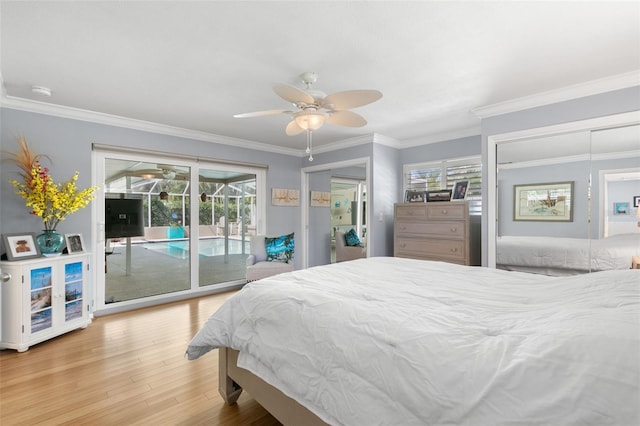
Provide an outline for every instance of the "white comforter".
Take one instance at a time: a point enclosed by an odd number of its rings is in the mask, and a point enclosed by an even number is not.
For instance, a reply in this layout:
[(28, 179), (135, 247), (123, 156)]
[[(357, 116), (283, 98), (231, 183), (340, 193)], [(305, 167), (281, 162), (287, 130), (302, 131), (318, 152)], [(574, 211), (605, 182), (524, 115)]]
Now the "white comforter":
[(302, 270), (250, 283), (213, 314), (187, 347), (188, 359), (196, 359), (212, 349), (227, 346), (241, 351), (238, 364), (272, 384), (329, 423), (352, 425), (440, 425), (444, 424), (489, 425), (640, 425), (640, 271), (609, 271), (571, 277), (557, 278), (482, 268), (398, 258), (371, 258)]
[(640, 254), (640, 233), (634, 234), (625, 234), (599, 239), (522, 236), (502, 236), (497, 239), (496, 263), (500, 268), (509, 269), (524, 270), (528, 268), (541, 268), (543, 273), (548, 270), (552, 274), (560, 269), (577, 272), (610, 270), (615, 269), (629, 269), (631, 265), (631, 257)]

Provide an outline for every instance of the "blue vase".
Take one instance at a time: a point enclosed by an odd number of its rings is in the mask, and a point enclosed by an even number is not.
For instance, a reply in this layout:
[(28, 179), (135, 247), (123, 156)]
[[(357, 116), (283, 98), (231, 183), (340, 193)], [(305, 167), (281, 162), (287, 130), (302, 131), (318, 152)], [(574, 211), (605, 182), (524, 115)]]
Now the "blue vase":
[(36, 242), (42, 254), (46, 256), (56, 256), (61, 254), (64, 243), (64, 236), (58, 233), (54, 230), (44, 230), (43, 233), (36, 236)]

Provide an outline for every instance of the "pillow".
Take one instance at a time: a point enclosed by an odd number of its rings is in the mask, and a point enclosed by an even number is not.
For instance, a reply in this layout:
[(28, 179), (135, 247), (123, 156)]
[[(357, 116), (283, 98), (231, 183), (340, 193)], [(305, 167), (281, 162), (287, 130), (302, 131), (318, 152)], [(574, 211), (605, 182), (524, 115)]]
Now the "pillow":
[(276, 261), (287, 262), (292, 259), (294, 252), (294, 233), (283, 235), (274, 238), (268, 237), (265, 238), (265, 246), (267, 254), (267, 261)]
[(352, 227), (352, 229), (345, 234), (344, 233), (346, 245), (349, 246), (360, 246), (361, 242), (355, 230)]

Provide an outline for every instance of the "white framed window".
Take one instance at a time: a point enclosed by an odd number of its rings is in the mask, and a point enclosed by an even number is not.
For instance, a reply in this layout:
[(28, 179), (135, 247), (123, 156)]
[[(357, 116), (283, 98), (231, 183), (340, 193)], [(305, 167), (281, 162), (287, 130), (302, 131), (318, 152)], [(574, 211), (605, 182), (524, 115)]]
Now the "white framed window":
[(469, 184), (466, 198), (469, 202), (470, 210), (470, 214), (481, 215), (482, 194), (481, 190), (482, 186), (482, 169), (480, 156), (462, 158), (450, 159), (429, 162), (406, 164), (403, 167), (403, 193), (408, 190), (417, 191), (423, 190), (430, 191), (445, 189), (452, 189), (455, 182), (458, 181), (468, 180)]

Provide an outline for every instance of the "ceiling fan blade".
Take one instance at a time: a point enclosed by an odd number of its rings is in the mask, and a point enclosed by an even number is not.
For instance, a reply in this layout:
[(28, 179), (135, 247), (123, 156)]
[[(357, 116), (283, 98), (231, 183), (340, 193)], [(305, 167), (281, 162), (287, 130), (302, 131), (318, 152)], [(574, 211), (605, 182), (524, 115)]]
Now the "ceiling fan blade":
[(366, 125), (367, 121), (360, 115), (351, 111), (346, 110), (344, 111), (338, 111), (334, 112), (327, 117), (326, 122), (336, 125), (348, 127), (361, 127)]
[(352, 90), (350, 91), (345, 91), (336, 93), (329, 95), (323, 100), (322, 105), (325, 108), (332, 110), (339, 111), (358, 107), (369, 104), (376, 101), (382, 97), (382, 92), (375, 90)]
[(294, 136), (304, 132), (304, 129), (299, 126), (298, 125), (293, 119), (287, 126), (286, 129), (286, 134), (289, 136)]
[(294, 104), (302, 103), (309, 104), (314, 104), (314, 98), (303, 90), (290, 85), (279, 83), (273, 84), (273, 89), (276, 94), (282, 98)]
[(237, 118), (248, 118), (273, 115), (282, 114), (292, 113), (292, 111), (284, 110), (263, 110), (265, 111), (260, 111), (238, 114), (237, 114), (232, 117)]

